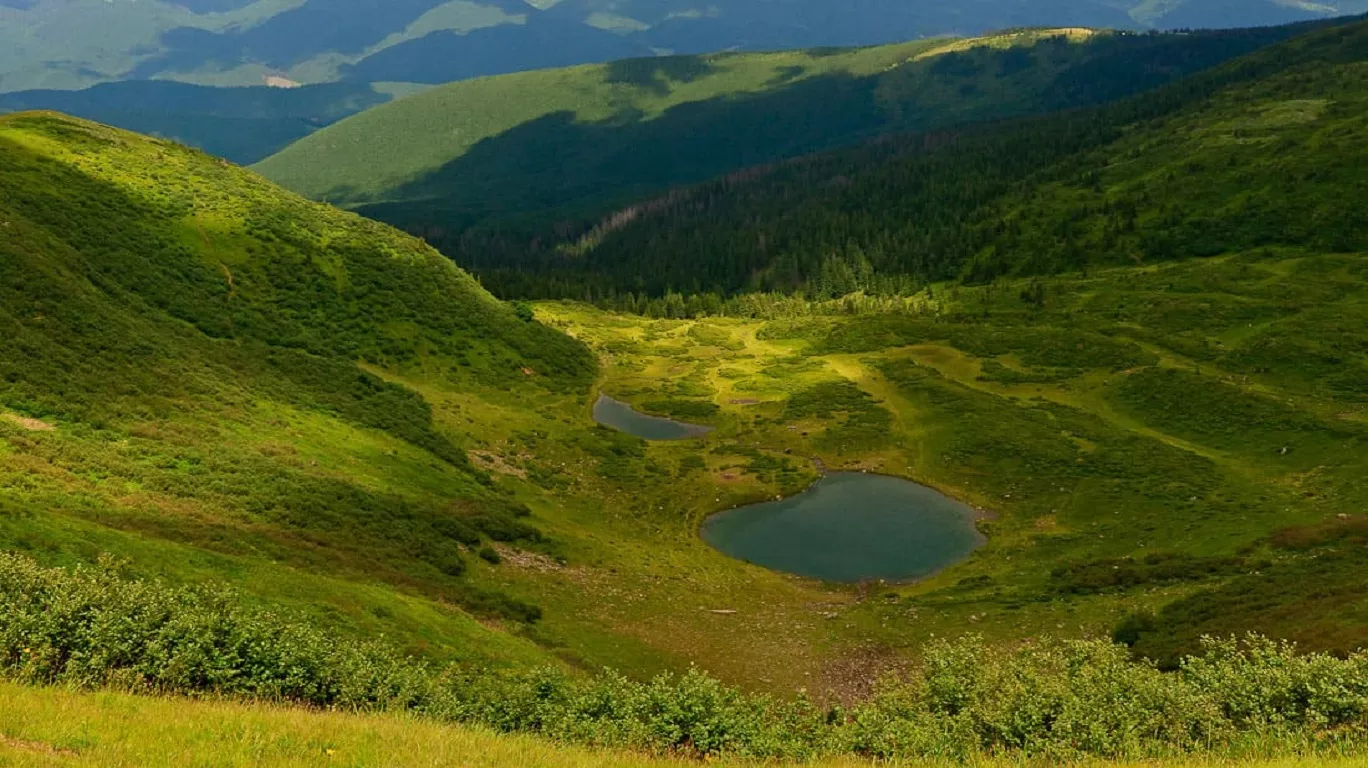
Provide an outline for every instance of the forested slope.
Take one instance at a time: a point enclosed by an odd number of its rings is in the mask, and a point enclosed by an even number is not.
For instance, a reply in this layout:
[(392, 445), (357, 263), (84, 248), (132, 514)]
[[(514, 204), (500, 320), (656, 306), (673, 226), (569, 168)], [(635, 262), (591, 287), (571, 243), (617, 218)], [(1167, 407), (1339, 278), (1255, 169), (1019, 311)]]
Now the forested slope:
[(256, 166), (266, 176), (305, 195), (342, 204), (420, 235), (458, 257), (467, 237), (481, 240), (471, 248), (498, 261), (503, 240), (533, 230), (526, 238), (546, 241), (546, 231), (563, 232), (564, 223), (673, 185), (696, 182), (741, 168), (840, 146), (891, 132), (919, 131), (1101, 103), (1163, 84), (1296, 34), (1302, 27), (1166, 35), (1064, 30), (1027, 30), (965, 40), (927, 40), (877, 48), (637, 59), (601, 66), (528, 73), (453, 84), (373, 109), (305, 138)]
[(510, 295), (595, 296), (613, 292), (717, 291), (807, 288), (820, 295), (959, 277), (981, 282), (1003, 274), (1037, 274), (1107, 264), (1145, 263), (1264, 247), (1340, 252), (1368, 247), (1368, 231), (1353, 202), (1362, 198), (1368, 161), (1368, 24), (1359, 22), (1311, 33), (1175, 84), (1108, 106), (1018, 121), (912, 134), (734, 175), (631, 207), (555, 247), (490, 249), (475, 241), (456, 257), (481, 269), (488, 284)]

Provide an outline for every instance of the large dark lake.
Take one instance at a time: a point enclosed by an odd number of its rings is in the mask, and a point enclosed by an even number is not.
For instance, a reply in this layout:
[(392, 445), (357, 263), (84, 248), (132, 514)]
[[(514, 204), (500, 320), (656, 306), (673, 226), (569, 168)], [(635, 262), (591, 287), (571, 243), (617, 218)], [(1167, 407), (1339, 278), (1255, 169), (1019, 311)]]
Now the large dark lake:
[(711, 427), (691, 424), (640, 413), (627, 404), (602, 394), (594, 405), (593, 417), (598, 423), (648, 440), (657, 441), (680, 440), (698, 437), (712, 431)]
[(929, 488), (900, 478), (860, 473), (831, 473), (803, 493), (784, 500), (747, 506), (717, 514), (703, 523), (702, 536), (710, 544), (727, 555), (771, 569), (827, 581), (853, 583), (868, 580), (908, 581), (927, 576), (965, 559), (985, 541), (974, 525), (974, 509)]

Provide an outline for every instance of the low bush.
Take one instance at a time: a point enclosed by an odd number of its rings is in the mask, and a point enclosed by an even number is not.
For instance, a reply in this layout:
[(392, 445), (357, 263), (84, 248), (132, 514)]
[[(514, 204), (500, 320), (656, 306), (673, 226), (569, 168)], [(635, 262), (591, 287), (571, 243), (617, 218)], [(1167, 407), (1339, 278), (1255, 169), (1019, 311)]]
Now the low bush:
[(91, 687), (110, 685), (148, 692), (189, 693), (210, 692), (342, 707), (421, 706), (430, 688), (428, 669), (379, 643), (342, 642), (295, 619), (245, 607), (240, 596), (226, 589), (178, 588), (151, 581), (122, 579), (114, 562), (71, 570), (45, 569), (20, 556), (0, 555), (0, 665), (10, 676), (23, 682)]
[(1103, 641), (1040, 641), (1009, 648), (991, 647), (978, 638), (938, 641), (927, 648), (920, 666), (885, 680), (870, 698), (848, 709), (819, 707), (804, 696), (783, 699), (740, 692), (696, 670), (639, 683), (611, 672), (589, 677), (548, 668), (509, 676), (466, 667), (437, 671), (375, 643), (340, 641), (290, 617), (248, 608), (235, 593), (124, 578), (113, 563), (67, 570), (44, 568), (20, 556), (0, 555), (0, 669), (12, 678), (32, 683), (122, 687), (150, 692), (225, 694), (354, 709), (404, 709), (447, 721), (472, 723), (506, 732), (528, 732), (567, 742), (689, 755), (789, 759), (842, 753), (889, 759), (916, 757), (969, 760), (985, 755), (1063, 760), (1087, 757), (1153, 758), (1238, 751), (1253, 746), (1298, 754), (1325, 748), (1358, 755), (1368, 750), (1368, 652), (1342, 658), (1321, 654), (1300, 655), (1293, 645), (1260, 638), (1205, 640), (1203, 654), (1185, 659), (1174, 673), (1131, 659), (1126, 647)]
[(702, 400), (690, 400), (675, 398), (650, 401), (642, 404), (642, 410), (649, 413), (677, 419), (695, 419), (700, 420), (712, 418), (720, 412), (720, 408), (714, 403)]
[(1108, 558), (1060, 566), (1052, 571), (1051, 580), (1054, 587), (1062, 594), (1091, 594), (1132, 589), (1140, 586), (1190, 581), (1199, 581), (1222, 575), (1237, 574), (1255, 569), (1261, 563), (1251, 563), (1240, 557), (1194, 557), (1171, 553), (1154, 553), (1142, 558)]

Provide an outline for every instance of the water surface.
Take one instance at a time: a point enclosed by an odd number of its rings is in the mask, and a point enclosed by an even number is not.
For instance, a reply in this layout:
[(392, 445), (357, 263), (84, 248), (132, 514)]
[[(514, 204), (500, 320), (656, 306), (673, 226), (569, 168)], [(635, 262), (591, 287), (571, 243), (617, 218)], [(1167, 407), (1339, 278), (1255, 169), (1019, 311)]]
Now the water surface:
[(741, 507), (715, 515), (704, 523), (701, 536), (711, 545), (730, 556), (775, 570), (828, 581), (853, 583), (868, 580), (908, 581), (929, 575), (966, 558), (985, 541), (974, 525), (974, 509), (930, 488), (898, 478), (860, 473), (831, 473), (803, 493), (784, 500)]
[(658, 441), (680, 440), (698, 437), (711, 432), (713, 428), (640, 413), (627, 404), (601, 394), (593, 409), (593, 417), (598, 423), (647, 440)]

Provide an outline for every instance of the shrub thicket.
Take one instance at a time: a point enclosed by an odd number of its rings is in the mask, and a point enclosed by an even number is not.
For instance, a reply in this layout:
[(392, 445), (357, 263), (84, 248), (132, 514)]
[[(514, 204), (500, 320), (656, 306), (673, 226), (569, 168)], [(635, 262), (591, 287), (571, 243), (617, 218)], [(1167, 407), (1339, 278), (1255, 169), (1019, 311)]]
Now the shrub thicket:
[(1342, 658), (1319, 654), (1299, 655), (1293, 645), (1257, 638), (1206, 641), (1204, 655), (1186, 659), (1174, 673), (1132, 659), (1124, 647), (1101, 641), (1042, 641), (1011, 648), (992, 648), (977, 638), (939, 641), (928, 647), (918, 669), (887, 679), (869, 699), (848, 709), (820, 707), (805, 696), (785, 699), (742, 693), (696, 670), (639, 683), (610, 672), (589, 678), (549, 668), (513, 676), (456, 668), (441, 673), (376, 643), (340, 642), (298, 620), (248, 607), (234, 593), (124, 578), (113, 563), (68, 570), (44, 568), (20, 556), (0, 555), (0, 669), (13, 678), (33, 683), (121, 687), (161, 693), (236, 695), (335, 707), (410, 710), (445, 720), (474, 723), (505, 732), (529, 732), (568, 742), (688, 754), (786, 758), (842, 753), (888, 758), (920, 756), (961, 759), (987, 754), (1063, 759), (1082, 756), (1139, 757), (1241, 750), (1275, 744), (1286, 752), (1326, 748), (1356, 751), (1368, 743), (1368, 653)]

